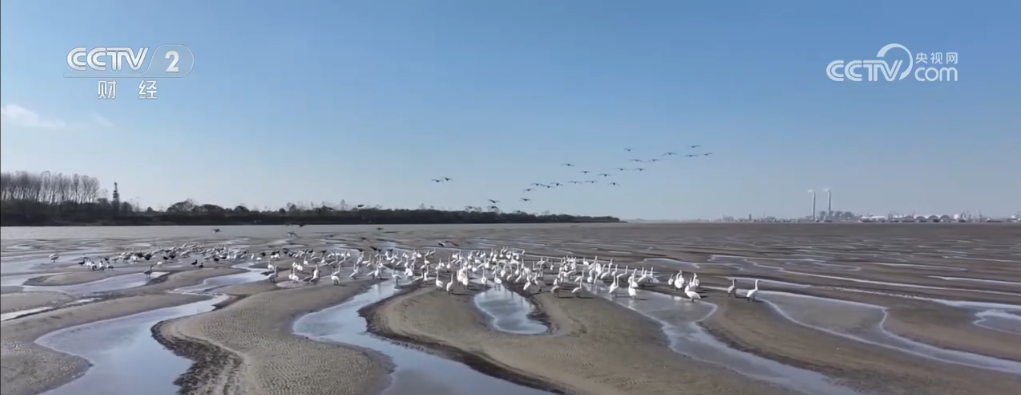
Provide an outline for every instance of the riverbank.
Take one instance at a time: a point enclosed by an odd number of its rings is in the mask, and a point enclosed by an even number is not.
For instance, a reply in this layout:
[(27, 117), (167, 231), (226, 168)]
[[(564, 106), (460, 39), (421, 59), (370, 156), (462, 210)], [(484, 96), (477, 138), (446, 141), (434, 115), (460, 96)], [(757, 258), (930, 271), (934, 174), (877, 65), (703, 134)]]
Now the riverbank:
[(125, 298), (119, 298), (88, 304), (60, 309), (34, 315), (29, 319), (21, 319), (2, 323), (2, 333), (3, 355), (1, 360), (3, 385), (0, 391), (4, 395), (22, 395), (37, 394), (71, 381), (89, 367), (89, 363), (83, 358), (62, 353), (37, 344), (35, 340), (48, 333), (75, 326), (134, 314), (166, 307), (178, 306), (206, 299), (204, 296), (177, 294), (156, 294)]
[(158, 340), (177, 354), (195, 361), (196, 365), (179, 379), (185, 392), (191, 394), (303, 394), (322, 393), (326, 387), (333, 394), (364, 394), (382, 390), (388, 383), (388, 374), (393, 368), (386, 359), (374, 352), (350, 346), (318, 342), (291, 334), (291, 323), (302, 315), (337, 304), (368, 289), (372, 281), (361, 281), (339, 286), (319, 286), (269, 290), (239, 299), (223, 308), (206, 314), (165, 322), (153, 330)]
[(540, 223), (615, 223), (622, 222), (619, 218), (608, 216), (585, 216), (561, 214), (533, 214), (521, 212), (508, 213), (493, 211), (452, 211), (424, 209), (418, 210), (361, 209), (346, 211), (333, 211), (326, 213), (307, 213), (247, 212), (243, 213), (223, 212), (168, 212), (134, 213), (127, 215), (113, 215), (101, 212), (62, 214), (58, 211), (23, 212), (8, 210), (0, 212), (0, 219), (5, 227), (34, 226), (124, 226), (215, 225), (365, 225), (465, 224)]

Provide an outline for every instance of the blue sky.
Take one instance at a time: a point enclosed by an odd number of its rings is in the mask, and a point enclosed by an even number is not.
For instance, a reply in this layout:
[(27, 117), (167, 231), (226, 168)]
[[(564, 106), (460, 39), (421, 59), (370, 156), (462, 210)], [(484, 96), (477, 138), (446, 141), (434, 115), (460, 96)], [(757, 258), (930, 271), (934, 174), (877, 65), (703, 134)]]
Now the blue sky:
[[(189, 197), (204, 203), (279, 207), (287, 202), (339, 202), (457, 208), (499, 198), (504, 209), (616, 215), (627, 218), (678, 219), (756, 215), (800, 216), (810, 213), (809, 188), (833, 188), (835, 208), (875, 214), (898, 212), (1010, 214), (1020, 209), (1021, 85), (1021, 30), (1011, 18), (1021, 13), (1018, 1), (879, 1), (539, 1), (178, 1), (170, 2), (5, 0), (2, 4), (2, 169), (90, 174), (109, 188), (118, 180), (124, 198), (158, 208)], [(115, 101), (97, 100), (95, 80), (65, 79), (70, 48), (105, 46), (156, 47), (162, 44), (187, 44), (197, 57), (194, 71), (185, 78), (160, 80), (157, 101), (137, 100), (137, 79), (124, 80)], [(836, 82), (826, 78), (826, 65), (835, 59), (874, 59), (879, 47), (898, 42), (914, 52), (959, 52), (958, 82)], [(529, 183), (587, 179), (576, 170), (609, 171), (621, 186), (581, 185), (531, 192), (532, 202), (519, 201)], [(614, 167), (636, 167), (628, 159), (659, 157), (669, 150), (683, 155), (643, 166), (649, 171), (618, 173)], [(713, 156), (688, 159), (683, 153), (711, 150)], [(430, 178), (453, 177), (453, 183), (433, 184)]]

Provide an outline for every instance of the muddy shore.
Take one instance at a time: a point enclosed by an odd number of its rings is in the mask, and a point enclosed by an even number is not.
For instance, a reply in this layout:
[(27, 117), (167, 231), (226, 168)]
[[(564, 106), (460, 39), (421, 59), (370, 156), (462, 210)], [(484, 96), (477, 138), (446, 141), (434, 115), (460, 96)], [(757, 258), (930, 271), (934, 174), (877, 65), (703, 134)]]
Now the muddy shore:
[[(14, 243), (4, 240), (4, 264), (27, 265), (35, 248), (41, 257), (53, 250), (90, 249), (123, 250), (147, 243), (164, 245), (232, 243), (249, 250), (360, 248), (437, 248), (437, 256), (446, 259), (455, 249), (519, 248), (536, 255), (562, 256), (568, 253), (632, 268), (654, 268), (662, 280), (679, 270), (698, 274), (706, 287), (727, 287), (734, 276), (745, 293), (755, 277), (763, 280), (763, 303), (729, 298), (717, 289), (705, 289), (703, 302), (717, 306), (714, 313), (698, 325), (730, 348), (824, 375), (850, 390), (878, 394), (973, 394), (1010, 393), (1021, 385), (1021, 375), (936, 360), (834, 334), (839, 330), (860, 331), (867, 313), (818, 313), (810, 318), (831, 332), (793, 322), (776, 309), (787, 308), (781, 299), (770, 299), (769, 291), (840, 301), (862, 303), (884, 309), (883, 331), (937, 348), (1021, 363), (1021, 335), (977, 325), (977, 313), (992, 309), (966, 306), (1021, 306), (1021, 227), (959, 225), (630, 225), (505, 229), (452, 229), (348, 232), (301, 229), (297, 238), (218, 235), (160, 239), (74, 240), (18, 240), (16, 254), (5, 254)], [(554, 297), (547, 292), (526, 297), (536, 308), (530, 317), (551, 327), (549, 333), (524, 336), (497, 331), (471, 301), (478, 289), (451, 294), (424, 283), (360, 310), (372, 333), (464, 363), (483, 373), (554, 393), (593, 394), (753, 393), (758, 394), (791, 394), (795, 390), (673, 352), (660, 324), (623, 306), (596, 295)], [(302, 315), (338, 304), (366, 290), (369, 282), (284, 288), (262, 281), (217, 289), (233, 298), (212, 312), (162, 322), (151, 329), (154, 337), (173, 352), (196, 362), (176, 383), (188, 394), (287, 394), (379, 393), (388, 386), (392, 363), (376, 351), (352, 345), (323, 343), (292, 334), (291, 323)], [(4, 285), (3, 313), (48, 306), (60, 308), (3, 322), (3, 395), (36, 394), (71, 380), (89, 366), (85, 360), (36, 345), (35, 338), (58, 329), (199, 300), (205, 297), (167, 292), (209, 278), (245, 272), (222, 264), (203, 269), (169, 268), (169, 274), (146, 285), (104, 293), (104, 300), (78, 306), (66, 304), (81, 297), (44, 290), (48, 286), (78, 285), (138, 271), (134, 266), (111, 274), (79, 270), (70, 257), (44, 267), (26, 288)], [(642, 292), (674, 292), (650, 283)], [(1008, 310), (1000, 315), (1016, 317), (1021, 310)], [(287, 366), (306, 366), (299, 372)]]

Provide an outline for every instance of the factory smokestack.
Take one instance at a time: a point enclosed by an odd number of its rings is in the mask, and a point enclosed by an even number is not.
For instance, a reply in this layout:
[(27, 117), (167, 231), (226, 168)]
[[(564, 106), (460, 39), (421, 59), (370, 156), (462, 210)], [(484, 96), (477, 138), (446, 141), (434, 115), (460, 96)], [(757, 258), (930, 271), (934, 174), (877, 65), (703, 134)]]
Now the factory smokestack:
[(827, 189), (827, 200), (828, 198), (827, 207), (827, 219), (831, 218), (832, 214), (832, 191), (829, 189)]
[(807, 191), (812, 195), (812, 215), (811, 217), (813, 221), (817, 221), (817, 215), (816, 208), (817, 196), (815, 191), (813, 190), (812, 190)]

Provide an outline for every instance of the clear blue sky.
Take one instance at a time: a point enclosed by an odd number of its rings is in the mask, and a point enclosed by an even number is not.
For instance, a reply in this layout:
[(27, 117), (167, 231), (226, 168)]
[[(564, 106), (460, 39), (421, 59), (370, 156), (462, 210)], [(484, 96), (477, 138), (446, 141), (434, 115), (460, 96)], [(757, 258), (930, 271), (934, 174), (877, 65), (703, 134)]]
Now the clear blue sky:
[[(942, 214), (967, 210), (1008, 215), (1021, 208), (1021, 93), (1021, 31), (1015, 19), (1021, 12), (1018, 1), (608, 1), (604, 0), (432, 1), (73, 1), (5, 0), (2, 4), (2, 169), (83, 173), (98, 177), (108, 189), (118, 180), (123, 198), (158, 208), (189, 197), (203, 203), (278, 207), (288, 202), (347, 202), (409, 207), (428, 205), (457, 208), (499, 198), (502, 208), (660, 219), (758, 215), (801, 216), (810, 212), (809, 188), (833, 188), (835, 208), (877, 214), (893, 211)], [(105, 46), (155, 47), (173, 43), (188, 44), (197, 58), (194, 71), (186, 78), (161, 80), (157, 101), (137, 100), (137, 80), (125, 81), (116, 101), (97, 100), (95, 80), (63, 79), (70, 48)], [(826, 64), (837, 59), (874, 59), (880, 47), (898, 42), (914, 52), (959, 52), (958, 82), (833, 82), (825, 76)], [(610, 171), (620, 187), (595, 184), (532, 192), (533, 202), (520, 202), (528, 183), (587, 179), (576, 170)], [(645, 173), (617, 173), (632, 158), (654, 158), (670, 150), (683, 155), (648, 165)], [(700, 144), (713, 156), (685, 159), (690, 144)], [(433, 184), (430, 178), (454, 177), (451, 183)]]

